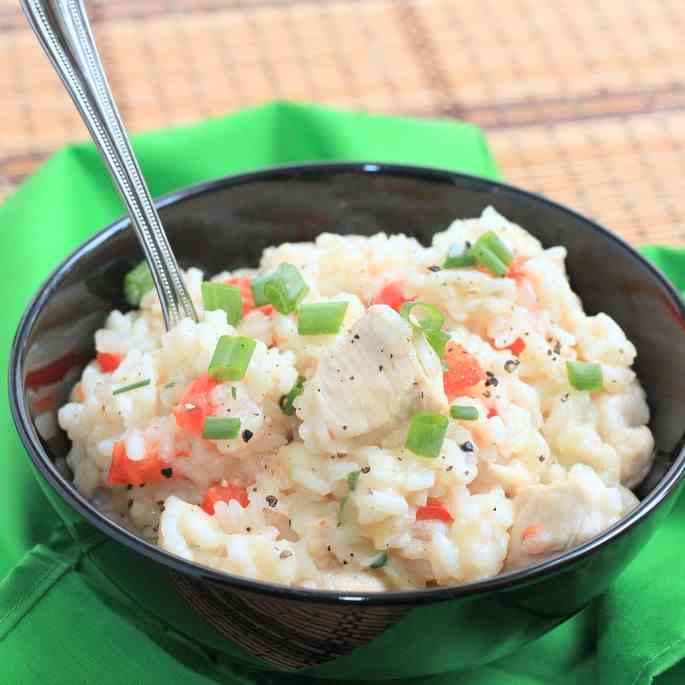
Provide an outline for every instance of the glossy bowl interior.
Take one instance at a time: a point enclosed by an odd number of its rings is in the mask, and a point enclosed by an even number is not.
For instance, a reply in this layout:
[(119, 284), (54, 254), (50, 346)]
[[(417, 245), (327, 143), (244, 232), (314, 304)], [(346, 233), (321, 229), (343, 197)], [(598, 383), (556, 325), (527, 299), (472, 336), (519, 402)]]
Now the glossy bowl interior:
[[(619, 323), (638, 350), (636, 370), (648, 394), (657, 449), (655, 468), (637, 492), (643, 501), (635, 511), (594, 540), (535, 567), (462, 586), (385, 594), (319, 592), (279, 587), (215, 572), (181, 560), (141, 540), (100, 514), (72, 486), (60, 463), (69, 446), (62, 433), (45, 440), (38, 432), (28, 390), (46, 364), (65, 358), (73, 368), (65, 380), (64, 393), (83, 361), (94, 354), (92, 335), (112, 308), (122, 308), (121, 277), (142, 254), (126, 219), (110, 225), (82, 246), (55, 270), (30, 304), (16, 334), (10, 366), (10, 390), (13, 415), (30, 458), (62, 498), (107, 535), (170, 569), (181, 594), (227, 638), (245, 647), (272, 667), (290, 670), (350, 657), (354, 649), (372, 650), (381, 644), (384, 659), (365, 671), (365, 678), (392, 677), (400, 673), (390, 665), (393, 647), (402, 659), (402, 631), (413, 631), (413, 674), (432, 672), (431, 650), (437, 636), (450, 631), (454, 658), (446, 658), (450, 668), (466, 668), (490, 660), (541, 633), (581, 608), (609, 584), (652, 534), (668, 510), (681, 483), (685, 462), (681, 449), (685, 424), (685, 387), (678, 379), (685, 377), (684, 310), (679, 297), (662, 276), (626, 244), (587, 219), (542, 198), (487, 180), (423, 168), (370, 164), (314, 164), (279, 168), (215, 181), (174, 193), (159, 202), (161, 214), (181, 266), (199, 266), (209, 273), (256, 264), (264, 247), (282, 242), (312, 240), (321, 232), (368, 235), (379, 231), (407, 233), (425, 244), (456, 217), (476, 216), (489, 204), (539, 238), (545, 246), (564, 245), (568, 248), (567, 268), (574, 288), (589, 313), (605, 311)], [(416, 639), (416, 618), (426, 609), (432, 613), (432, 628)], [(267, 635), (260, 627), (266, 616), (285, 616)], [(457, 635), (461, 622), (468, 622), (470, 637)], [(496, 650), (489, 641), (501, 633)], [(347, 629), (340, 638), (341, 621)]]

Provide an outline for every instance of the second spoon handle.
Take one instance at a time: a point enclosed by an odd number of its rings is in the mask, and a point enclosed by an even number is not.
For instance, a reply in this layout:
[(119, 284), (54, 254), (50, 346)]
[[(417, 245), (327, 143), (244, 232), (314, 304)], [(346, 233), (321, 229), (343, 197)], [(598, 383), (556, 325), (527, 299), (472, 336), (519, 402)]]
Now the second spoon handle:
[(166, 327), (170, 329), (186, 316), (198, 321), (195, 310), (132, 148), (106, 78), (82, 0), (21, 0), (22, 7), (32, 28), (72, 98), (98, 147), (116, 186), (125, 204), (152, 273), (161, 304)]

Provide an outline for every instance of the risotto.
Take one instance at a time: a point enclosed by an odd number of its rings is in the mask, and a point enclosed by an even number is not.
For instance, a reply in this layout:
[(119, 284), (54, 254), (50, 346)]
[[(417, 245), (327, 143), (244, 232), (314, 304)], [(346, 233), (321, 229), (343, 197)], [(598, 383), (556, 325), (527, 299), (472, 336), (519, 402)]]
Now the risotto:
[(654, 447), (645, 395), (631, 367), (637, 352), (616, 322), (604, 313), (587, 316), (566, 277), (564, 247), (545, 248), (523, 229), (488, 207), (479, 218), (455, 221), (426, 247), (403, 235), (345, 236), (321, 234), (314, 243), (286, 244), (265, 249), (259, 268), (207, 276), (192, 267), (185, 275), (200, 321), (185, 320), (167, 333), (147, 267), (139, 267), (126, 278), (126, 296), (138, 307), (127, 313), (113, 311), (95, 337), (96, 354), (59, 413), (59, 422), (73, 443), (67, 459), (76, 487), (110, 518), (179, 557), (222, 571), (283, 585), (350, 591), (378, 591), (460, 584), (532, 564), (582, 543), (612, 525), (638, 502), (631, 491), (650, 470)]

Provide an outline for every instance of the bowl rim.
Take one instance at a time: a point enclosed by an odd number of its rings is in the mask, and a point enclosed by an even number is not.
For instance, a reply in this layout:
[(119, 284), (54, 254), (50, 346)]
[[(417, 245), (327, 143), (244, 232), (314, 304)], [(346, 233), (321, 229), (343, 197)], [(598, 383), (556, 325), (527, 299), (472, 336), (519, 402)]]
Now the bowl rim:
[[(587, 560), (599, 550), (627, 533), (667, 500), (685, 474), (685, 447), (682, 440), (675, 449), (677, 455), (654, 489), (627, 515), (597, 536), (562, 554), (525, 568), (455, 586), (384, 592), (347, 592), (298, 588), (274, 584), (222, 572), (182, 559), (143, 539), (106, 517), (78, 492), (74, 486), (61, 476), (42, 445), (23, 401), (23, 353), (30, 331), (43, 307), (60, 283), (80, 258), (130, 226), (130, 219), (125, 215), (109, 224), (82, 243), (55, 267), (43, 282), (27, 306), (17, 328), (12, 344), (8, 374), (11, 414), (22, 442), (36, 468), (67, 504), (108, 537), (172, 571), (215, 585), (311, 603), (354, 604), (369, 606), (416, 605), (473, 596), (499, 590), (513, 590), (560, 572), (576, 562)], [(538, 203), (583, 223), (593, 231), (620, 248), (658, 281), (675, 313), (685, 322), (685, 305), (677, 292), (663, 274), (623, 240), (592, 220), (562, 205), (537, 194), (497, 181), (473, 175), (428, 166), (366, 161), (352, 162), (307, 162), (269, 166), (245, 173), (233, 174), (194, 184), (172, 191), (155, 200), (158, 209), (223, 188), (302, 174), (367, 173), (460, 185), (522, 197), (528, 202)]]

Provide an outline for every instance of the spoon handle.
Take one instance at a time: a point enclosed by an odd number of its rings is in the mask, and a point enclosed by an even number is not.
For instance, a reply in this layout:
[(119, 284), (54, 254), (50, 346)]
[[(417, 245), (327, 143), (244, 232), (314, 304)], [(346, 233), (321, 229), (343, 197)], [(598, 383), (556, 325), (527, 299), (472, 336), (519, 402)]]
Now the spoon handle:
[(91, 28), (82, 0), (20, 0), (23, 10), (33, 30), (74, 102), (90, 132), (106, 164), (126, 207), (152, 273), (161, 304), (165, 324), (168, 330), (186, 316), (197, 321), (197, 316), (136, 158), (113, 97), (97, 50)]

